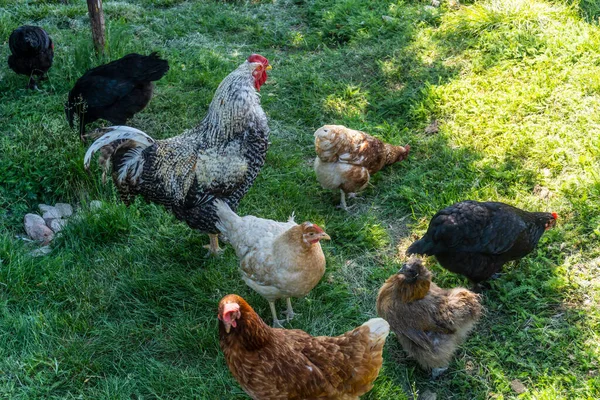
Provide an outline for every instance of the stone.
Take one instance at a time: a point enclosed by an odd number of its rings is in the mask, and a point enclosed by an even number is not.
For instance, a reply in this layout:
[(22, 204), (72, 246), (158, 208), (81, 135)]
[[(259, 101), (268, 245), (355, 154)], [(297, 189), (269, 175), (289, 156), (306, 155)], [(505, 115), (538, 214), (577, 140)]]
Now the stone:
[(29, 255), (33, 257), (38, 257), (43, 256), (48, 254), (53, 250), (49, 247), (51, 246), (42, 246), (30, 252)]
[(57, 208), (51, 207), (44, 212), (42, 216), (44, 220), (48, 219), (61, 218), (61, 215)]
[(42, 214), (49, 210), (54, 208), (53, 206), (45, 204), (39, 204), (38, 207), (39, 210)]
[(427, 390), (418, 396), (418, 400), (436, 400), (437, 398), (437, 397), (436, 393)]
[(424, 130), (426, 134), (431, 135), (435, 134), (439, 132), (439, 123), (437, 120), (433, 120)]
[(73, 215), (73, 208), (70, 204), (66, 203), (56, 203), (54, 207), (58, 210), (62, 218), (67, 218)]
[(46, 225), (55, 233), (57, 233), (63, 229), (67, 222), (67, 220), (61, 219), (52, 219), (49, 224)]
[(89, 204), (89, 208), (91, 211), (95, 211), (101, 209), (102, 207), (102, 202), (98, 200), (92, 200)]
[(383, 21), (388, 22), (393, 22), (394, 20), (394, 18), (390, 16), (384, 15), (383, 14), (382, 19)]
[(26, 214), (24, 218), (24, 222), (25, 230), (30, 238), (36, 241), (40, 241), (44, 244), (48, 244), (53, 238), (54, 234), (52, 230), (46, 226), (44, 219), (38, 215), (34, 214)]
[(512, 381), (511, 381), (510, 385), (511, 385), (512, 390), (518, 394), (521, 394), (526, 392), (527, 390), (526, 388), (520, 380), (516, 379)]
[(440, 0), (432, 0), (431, 5), (434, 7), (439, 7), (441, 3)]

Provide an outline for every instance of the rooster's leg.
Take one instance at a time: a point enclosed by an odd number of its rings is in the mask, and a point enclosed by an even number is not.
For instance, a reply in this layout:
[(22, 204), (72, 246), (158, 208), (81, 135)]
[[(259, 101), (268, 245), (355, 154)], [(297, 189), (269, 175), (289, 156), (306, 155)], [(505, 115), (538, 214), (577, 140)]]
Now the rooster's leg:
[(214, 255), (212, 256), (218, 256), (224, 251), (219, 247), (218, 240), (218, 234), (209, 234), (210, 242), (210, 244), (202, 247), (210, 249), (206, 256)]
[(269, 300), (269, 304), (273, 317), (273, 327), (276, 328), (283, 328), (282, 324), (283, 320), (279, 320), (277, 317), (276, 309), (275, 307), (275, 303), (270, 301)]
[(288, 322), (293, 319), (296, 315), (300, 315), (301, 314), (296, 314), (293, 310), (290, 298), (286, 298), (287, 308), (287, 310), (283, 313), (286, 314), (286, 319)]

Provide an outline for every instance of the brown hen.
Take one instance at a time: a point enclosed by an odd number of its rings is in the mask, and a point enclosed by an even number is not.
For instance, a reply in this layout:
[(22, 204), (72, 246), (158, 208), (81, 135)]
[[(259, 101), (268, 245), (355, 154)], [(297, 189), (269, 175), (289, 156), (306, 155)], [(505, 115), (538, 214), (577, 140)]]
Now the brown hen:
[(446, 370), (458, 345), (462, 343), (481, 315), (482, 311), (478, 295), (464, 288), (443, 289), (431, 282), (432, 273), (417, 259), (411, 259), (398, 273), (388, 278), (379, 291), (377, 302), (378, 315), (388, 321), (405, 351), (411, 356), (425, 369), (431, 369), (434, 379)]
[(351, 331), (336, 337), (313, 337), (301, 330), (288, 330), (273, 328), (264, 323), (247, 302), (239, 296), (232, 294), (223, 298), (220, 302), (218, 311), (220, 344), (230, 371), (248, 395), (255, 400), (347, 400), (356, 399), (371, 389), (382, 365), (382, 349), (389, 331), (389, 324), (381, 318), (372, 319)]
[(315, 148), (317, 156), (313, 165), (319, 182), (324, 189), (340, 190), (341, 195), (341, 208), (347, 209), (345, 194), (359, 192), (367, 186), (371, 175), (379, 171), (385, 166), (401, 161), (407, 157), (411, 146), (396, 146), (385, 143), (378, 139), (363, 132), (350, 129), (340, 125), (325, 125), (317, 130), (314, 134), (315, 138)]

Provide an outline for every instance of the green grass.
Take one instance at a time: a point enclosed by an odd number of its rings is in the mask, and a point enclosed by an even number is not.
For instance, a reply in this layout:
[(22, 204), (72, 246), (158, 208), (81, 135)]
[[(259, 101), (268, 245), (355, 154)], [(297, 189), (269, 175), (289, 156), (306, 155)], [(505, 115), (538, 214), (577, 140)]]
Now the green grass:
[[(150, 106), (129, 123), (158, 139), (175, 135), (199, 122), (219, 81), (254, 51), (269, 57), (274, 67), (260, 94), (273, 131), (266, 165), (240, 207), (240, 213), (283, 220), (294, 210), (298, 219), (321, 223), (334, 240), (324, 246), (328, 263), (325, 278), (307, 297), (294, 302), (301, 315), (292, 325), (313, 334), (339, 335), (373, 316), (377, 288), (399, 267), (406, 247), (424, 231), (434, 211), (464, 199), (504, 201), (526, 209), (556, 211), (561, 215), (556, 229), (545, 233), (536, 251), (515, 265), (484, 294), (485, 317), (458, 352), (446, 376), (434, 382), (412, 361), (407, 359), (393, 336), (387, 341), (384, 367), (368, 399), (410, 399), (429, 389), (441, 399), (600, 399), (600, 175), (600, 10), (596, 1), (488, 0), (464, 5), (456, 10), (430, 7), (428, 1), (294, 0), (243, 2), (162, 0), (125, 1), (104, 1), (108, 35), (107, 61), (134, 51), (145, 53), (156, 50), (169, 60), (172, 70), (160, 81)], [(138, 200), (129, 208), (120, 203), (111, 184), (103, 186), (96, 166), (89, 175), (81, 167), (85, 149), (65, 121), (62, 105), (71, 86), (86, 69), (100, 63), (93, 54), (84, 1), (0, 1), (0, 60), (8, 58), (8, 37), (13, 28), (26, 23), (44, 26), (56, 44), (55, 63), (41, 93), (24, 90), (27, 78), (13, 74), (3, 63), (0, 75), (0, 399), (52, 399), (247, 398), (228, 372), (218, 345), (216, 307), (223, 294), (239, 293), (270, 321), (267, 303), (240, 281), (234, 252), (228, 247), (222, 259), (205, 259), (207, 237), (189, 229), (160, 207)], [(346, 124), (396, 144), (412, 144), (411, 158), (376, 175), (350, 215), (335, 208), (339, 196), (319, 188), (312, 170), (314, 130), (325, 123)], [(90, 199), (101, 199), (106, 207), (96, 215), (87, 213), (54, 241), (52, 253), (44, 258), (29, 258), (31, 247), (14, 236), (22, 233), (22, 216), (42, 202), (68, 201), (85, 205)], [(467, 281), (440, 268), (433, 259), (428, 261), (440, 287), (466, 285)], [(518, 378), (529, 390), (518, 397), (509, 385)], [(426, 135), (424, 127), (439, 120), (440, 132)], [(538, 186), (548, 188), (552, 196), (541, 199)]]

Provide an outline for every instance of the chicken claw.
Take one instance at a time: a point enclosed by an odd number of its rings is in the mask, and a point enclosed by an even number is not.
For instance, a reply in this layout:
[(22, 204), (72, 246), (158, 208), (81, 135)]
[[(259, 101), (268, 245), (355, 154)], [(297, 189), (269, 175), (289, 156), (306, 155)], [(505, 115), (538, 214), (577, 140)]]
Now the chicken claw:
[(292, 320), (295, 316), (300, 315), (300, 314), (294, 312), (291, 304), (291, 300), (290, 298), (286, 298), (287, 306), (287, 310), (282, 313), (286, 315), (286, 321), (288, 322)]
[(210, 241), (210, 245), (205, 245), (202, 247), (209, 249), (209, 250), (206, 256), (208, 257), (211, 256), (219, 256), (225, 251), (219, 247), (218, 238), (218, 234), (209, 234)]
[(273, 327), (276, 328), (284, 328), (282, 324), (282, 323), (286, 321), (283, 320), (279, 320), (277, 317), (276, 309), (275, 307), (275, 303), (270, 301), (269, 300), (269, 304), (273, 317)]
[(440, 368), (433, 368), (432, 371), (432, 379), (437, 379), (449, 368), (447, 367), (442, 367)]

